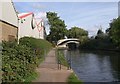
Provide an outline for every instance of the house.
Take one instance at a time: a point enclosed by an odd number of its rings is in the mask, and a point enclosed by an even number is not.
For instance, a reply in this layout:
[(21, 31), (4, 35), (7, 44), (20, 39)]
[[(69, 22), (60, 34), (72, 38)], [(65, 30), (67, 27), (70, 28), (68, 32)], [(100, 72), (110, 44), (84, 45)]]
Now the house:
[(0, 2), (0, 42), (3, 41), (11, 41), (17, 39), (18, 31), (18, 18), (13, 2), (10, 0), (6, 1), (8, 2)]
[(28, 13), (22, 13), (18, 14), (19, 20), (18, 36), (18, 40), (19, 39), (26, 36), (31, 37), (32, 37), (40, 39), (44, 39), (45, 35), (45, 29), (44, 24), (44, 20), (39, 18), (35, 18), (34, 13), (30, 12)]

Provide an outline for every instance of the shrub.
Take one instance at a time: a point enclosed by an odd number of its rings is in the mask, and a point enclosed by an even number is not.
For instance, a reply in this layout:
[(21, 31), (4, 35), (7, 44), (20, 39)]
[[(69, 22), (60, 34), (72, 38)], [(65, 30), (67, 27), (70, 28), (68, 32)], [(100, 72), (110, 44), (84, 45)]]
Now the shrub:
[(32, 56), (34, 56), (34, 55), (32, 51), (30, 50), (31, 49), (23, 45), (17, 45), (17, 43), (15, 42), (3, 42), (3, 49), (2, 56), (3, 54), (2, 59), (2, 66), (3, 76), (2, 81), (4, 82), (8, 81), (6, 82), (10, 81), (8, 82), (15, 81), (23, 81), (25, 78), (26, 77), (33, 72), (36, 64), (35, 61), (36, 58)]
[(39, 64), (41, 60), (42, 58), (43, 60), (44, 49), (49, 50), (51, 48), (51, 44), (44, 40), (41, 40), (29, 37), (23, 37), (25, 38), (21, 38), (19, 44), (17, 44), (17, 42), (13, 41), (15, 42), (2, 42), (2, 48), (3, 46), (2, 53), (2, 69), (3, 73), (2, 80), (4, 82), (23, 82), (29, 79), (31, 79), (30, 77), (34, 78), (31, 76), (34, 72), (35, 74), (35, 69)]
[(32, 50), (41, 51), (37, 53), (39, 53), (43, 54), (45, 50), (47, 53), (49, 50), (50, 48), (51, 50), (52, 44), (45, 40), (41, 39), (36, 39), (32, 37), (24, 37), (20, 39), (19, 42), (20, 45), (26, 45), (26, 46), (31, 48)]

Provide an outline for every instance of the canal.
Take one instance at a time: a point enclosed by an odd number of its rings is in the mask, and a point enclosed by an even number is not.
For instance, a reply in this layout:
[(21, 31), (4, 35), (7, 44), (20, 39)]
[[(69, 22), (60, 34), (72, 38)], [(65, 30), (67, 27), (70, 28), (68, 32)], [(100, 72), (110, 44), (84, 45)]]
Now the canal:
[(72, 68), (76, 74), (79, 78), (81, 80), (85, 82), (105, 82), (120, 81), (120, 53), (108, 51), (87, 51), (71, 50), (63, 50), (64, 54), (66, 58), (67, 59), (71, 59), (71, 64)]

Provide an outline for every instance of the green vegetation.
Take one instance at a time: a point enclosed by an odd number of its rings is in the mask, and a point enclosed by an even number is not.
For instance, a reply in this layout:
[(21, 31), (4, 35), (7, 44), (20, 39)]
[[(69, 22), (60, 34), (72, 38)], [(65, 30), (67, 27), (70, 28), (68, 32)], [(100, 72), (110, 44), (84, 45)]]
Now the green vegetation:
[(118, 19), (113, 19), (113, 20), (110, 24), (110, 28), (108, 30), (109, 35), (112, 40), (117, 47), (117, 49), (118, 47), (120, 51), (120, 17), (116, 18)]
[(85, 30), (81, 28), (77, 27), (72, 27), (72, 28), (68, 30), (67, 35), (68, 38), (75, 38), (80, 39), (80, 43), (82, 44), (83, 43), (87, 40), (88, 40), (88, 31)]
[(2, 51), (2, 43), (0, 41), (0, 51)]
[(102, 50), (110, 50), (115, 49), (115, 45), (113, 44), (111, 40), (108, 36), (104, 36), (100, 37), (101, 36), (97, 36), (94, 38), (90, 38), (82, 44), (80, 46), (81, 50), (82, 49), (96, 50), (94, 49)]
[[(69, 66), (66, 60), (62, 51), (58, 50), (56, 51), (57, 57), (57, 59), (60, 60), (61, 64), (67, 67)], [(77, 77), (75, 74), (76, 73), (71, 73), (67, 80), (68, 83), (70, 84), (79, 83), (77, 84), (82, 84), (82, 83)]]
[(29, 82), (27, 83), (31, 82), (33, 82), (31, 81), (35, 79), (39, 76), (38, 75), (36, 72), (32, 72), (28, 77), (26, 77), (24, 82)]
[(47, 17), (49, 22), (50, 28), (50, 33), (47, 37), (47, 40), (51, 42), (56, 44), (56, 43), (59, 39), (63, 39), (65, 37), (66, 31), (66, 29), (67, 31), (66, 26), (64, 21), (60, 19), (61, 18), (57, 16), (57, 13), (53, 12), (47, 12)]
[(102, 30), (103, 29), (99, 29), (96, 36), (95, 35), (95, 39), (94, 37), (90, 38), (80, 45), (80, 48), (83, 49), (90, 49), (88, 50), (92, 49), (105, 50), (120, 51), (120, 17), (116, 19), (112, 19), (114, 20), (110, 23), (110, 28), (107, 29), (105, 34)]
[(55, 45), (56, 44), (58, 40), (63, 39), (64, 39), (66, 35), (67, 38), (76, 38), (80, 39), (80, 49), (91, 49), (95, 50), (93, 49), (104, 50), (111, 50), (120, 51), (120, 17), (116, 19), (112, 19), (114, 20), (110, 23), (110, 28), (107, 29), (105, 33), (103, 32), (101, 26), (100, 29), (98, 31), (96, 36), (92, 36), (90, 39), (88, 36), (88, 31), (85, 30), (81, 28), (75, 26), (68, 30), (67, 31), (66, 26), (63, 20), (59, 19), (61, 18), (57, 16), (57, 13), (53, 12), (48, 12), (47, 15), (48, 20), (50, 27), (50, 33), (47, 37), (47, 40), (51, 42)]
[(45, 40), (41, 39), (36, 39), (32, 37), (23, 37), (25, 38), (21, 38), (19, 41), (19, 44), (22, 45), (27, 45), (25, 46), (29, 47), (37, 53), (35, 54), (39, 54), (38, 55), (42, 53), (42, 56), (45, 52), (46, 54), (49, 50), (50, 49), (51, 49), (52, 44)]
[(82, 37), (83, 36), (88, 36), (88, 32), (81, 28), (77, 27), (72, 27), (72, 28), (68, 30), (67, 35), (68, 38), (78, 38), (78, 39)]
[(57, 13), (53, 12), (47, 12), (48, 24), (49, 22), (50, 28), (50, 33), (51, 34), (47, 35), (47, 40), (54, 44), (55, 45), (56, 44), (58, 40), (63, 39), (67, 37), (68, 38), (76, 38), (80, 39), (81, 44), (82, 43), (88, 39), (88, 32), (85, 30), (81, 28), (77, 27), (72, 27), (72, 28), (68, 30), (67, 31), (66, 26), (64, 21), (60, 19), (61, 18), (57, 16)]
[(67, 82), (69, 83), (67, 84), (82, 84), (82, 81), (79, 80), (75, 74), (76, 73), (71, 73), (69, 77), (68, 78)]
[(61, 64), (67, 67), (69, 66), (66, 60), (62, 51), (58, 50), (56, 50), (57, 58), (57, 60), (59, 60)]
[(26, 82), (30, 81), (29, 82), (33, 80), (37, 76), (35, 70), (35, 69), (44, 58), (44, 54), (46, 50), (46, 52), (52, 47), (50, 43), (44, 40), (37, 39), (30, 37), (25, 37), (21, 38), (19, 43), (18, 45), (16, 41), (12, 42), (3, 42), (2, 44), (3, 48), (2, 53), (2, 69), (3, 73), (2, 80), (4, 82)]

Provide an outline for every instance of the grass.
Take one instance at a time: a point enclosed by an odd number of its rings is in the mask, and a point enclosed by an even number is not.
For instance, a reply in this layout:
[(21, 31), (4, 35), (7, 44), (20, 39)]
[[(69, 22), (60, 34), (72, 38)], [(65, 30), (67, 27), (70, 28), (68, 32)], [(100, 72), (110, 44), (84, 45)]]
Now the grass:
[(30, 73), (30, 76), (26, 77), (24, 83), (25, 84), (30, 84), (30, 81), (31, 83), (33, 79), (34, 81), (38, 76), (39, 75), (35, 72), (34, 71), (31, 75)]
[(39, 64), (43, 62), (44, 60), (44, 58), (42, 58), (39, 60)]
[(2, 51), (2, 43), (0, 41), (0, 51)]
[(71, 73), (69, 77), (68, 78), (67, 82), (69, 83), (67, 84), (83, 84), (82, 81), (79, 80), (75, 74), (76, 73)]
[(31, 37), (24, 37), (19, 40), (20, 42), (20, 44), (25, 45), (32, 48), (32, 49), (36, 49), (40, 50), (42, 55), (45, 53), (50, 52), (48, 51), (52, 48), (52, 44), (46, 40), (42, 39), (38, 39)]
[(60, 60), (61, 64), (67, 67), (69, 66), (66, 60), (62, 51), (57, 50), (57, 60)]

